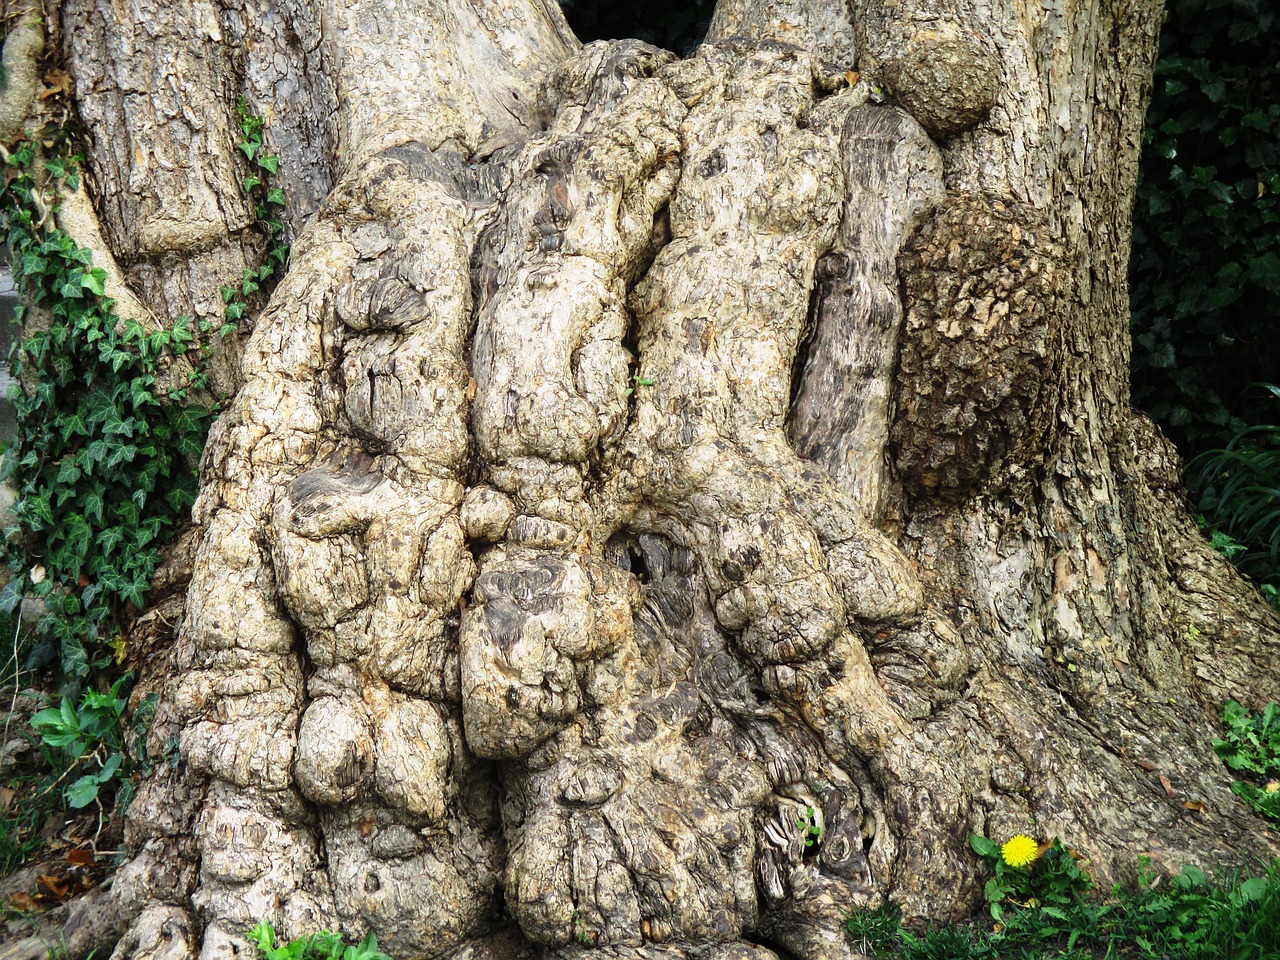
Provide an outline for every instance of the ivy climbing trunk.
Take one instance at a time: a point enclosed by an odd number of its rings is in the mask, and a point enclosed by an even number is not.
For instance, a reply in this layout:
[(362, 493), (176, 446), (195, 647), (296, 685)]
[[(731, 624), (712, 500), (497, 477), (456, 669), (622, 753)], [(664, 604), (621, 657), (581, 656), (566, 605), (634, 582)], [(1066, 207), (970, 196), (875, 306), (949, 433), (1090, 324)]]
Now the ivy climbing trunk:
[(262, 256), (233, 131), (239, 97), (265, 119), (294, 238), (288, 271), (228, 357), (222, 383), (236, 392), (208, 439), (195, 511), (130, 639), (143, 693), (161, 695), (149, 747), (164, 758), (128, 809), (128, 858), (112, 882), (118, 958), (244, 957), (248, 927), (268, 919), (286, 939), (324, 928), (375, 934), (395, 958), (505, 956), (530, 942), (562, 955), (854, 958), (842, 916), (893, 899), (915, 918), (953, 919), (975, 908), (984, 878), (967, 835), (1063, 837), (1102, 885), (1127, 876), (1144, 853), (1160, 867), (1237, 865), (1280, 844), (1236, 799), (1210, 744), (1220, 703), (1276, 696), (1280, 621), (1203, 541), (1183, 505), (1175, 453), (1128, 404), (1127, 259), (1137, 155), (1161, 8), (1159, 1), (720, 0), (706, 44), (686, 60), (632, 40), (579, 45), (551, 0), (271, 0), (265, 3), (65, 0), (47, 5), (47, 43), (74, 81), (103, 261), (124, 293), (164, 324), (185, 313), (222, 322), (219, 292)]

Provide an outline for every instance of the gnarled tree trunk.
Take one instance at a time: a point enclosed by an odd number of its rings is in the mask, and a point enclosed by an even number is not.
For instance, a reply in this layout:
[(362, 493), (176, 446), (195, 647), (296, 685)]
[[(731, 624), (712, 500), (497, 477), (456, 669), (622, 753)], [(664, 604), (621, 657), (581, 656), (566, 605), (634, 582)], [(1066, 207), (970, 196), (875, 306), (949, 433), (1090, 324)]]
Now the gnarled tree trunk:
[[(141, 681), (162, 694), (152, 744), (176, 743), (176, 761), (145, 782), (129, 813), (130, 859), (113, 882), (123, 932), (115, 957), (233, 958), (258, 919), (291, 938), (325, 927), (377, 938), (397, 958), (501, 955), (528, 941), (570, 956), (590, 949), (632, 955), (854, 957), (839, 925), (847, 910), (894, 899), (912, 916), (946, 919), (972, 910), (983, 879), (967, 834), (1062, 836), (1105, 884), (1147, 853), (1163, 866), (1232, 864), (1280, 845), (1233, 797), (1210, 743), (1220, 702), (1275, 695), (1278, 621), (1202, 540), (1183, 508), (1174, 453), (1128, 404), (1127, 247), (1140, 131), (1161, 9), (1159, 1), (720, 0), (706, 45), (685, 61), (633, 40), (579, 45), (552, 0), (270, 0), (266, 3), (63, 0), (46, 21), (74, 79), (100, 233), (132, 298), (159, 319), (219, 313), (219, 291), (259, 255), (235, 160), (234, 103), (240, 95), (267, 118), (296, 236), (289, 268), (224, 379), (238, 389), (205, 450), (186, 591), (165, 602), (182, 623)], [(806, 818), (821, 824), (821, 843), (806, 847)]]

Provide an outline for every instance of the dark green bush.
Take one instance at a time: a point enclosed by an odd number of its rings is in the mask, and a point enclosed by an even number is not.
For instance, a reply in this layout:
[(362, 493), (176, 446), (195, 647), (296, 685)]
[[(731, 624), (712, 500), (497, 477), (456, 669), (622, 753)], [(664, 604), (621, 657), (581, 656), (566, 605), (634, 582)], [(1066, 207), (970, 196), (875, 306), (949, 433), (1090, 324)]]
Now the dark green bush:
[[(1280, 423), (1260, 423), (1240, 429), (1225, 446), (1207, 451), (1189, 463), (1186, 479), (1204, 523), (1212, 531), (1211, 543), (1240, 569), (1258, 582), (1271, 600), (1275, 597), (1275, 588), (1280, 585)], [(1280, 400), (1280, 386), (1265, 385), (1266, 392)], [(1280, 412), (1273, 403), (1272, 420)]]
[(1148, 119), (1135, 215), (1131, 269), (1133, 398), (1190, 457), (1220, 443), (1247, 424), (1260, 422), (1260, 397), (1239, 394), (1244, 383), (1275, 379), (1278, 359), (1276, 325), (1280, 318), (1280, 20), (1274, 0), (1170, 0)]

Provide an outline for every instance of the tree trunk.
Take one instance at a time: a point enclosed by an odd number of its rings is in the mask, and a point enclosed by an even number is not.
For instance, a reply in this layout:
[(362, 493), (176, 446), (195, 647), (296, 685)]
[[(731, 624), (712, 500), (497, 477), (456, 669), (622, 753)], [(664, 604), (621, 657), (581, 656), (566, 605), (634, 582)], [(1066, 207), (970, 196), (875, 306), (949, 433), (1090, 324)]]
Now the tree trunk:
[[(140, 689), (162, 693), (151, 746), (176, 751), (129, 807), (128, 859), (113, 883), (125, 931), (115, 957), (243, 958), (248, 927), (265, 918), (287, 939), (325, 927), (376, 936), (395, 958), (501, 956), (531, 942), (561, 952), (837, 960), (858, 955), (839, 925), (848, 910), (893, 899), (915, 918), (954, 919), (976, 907), (984, 878), (966, 835), (1063, 837), (1102, 885), (1130, 874), (1142, 852), (1164, 867), (1234, 865), (1280, 844), (1234, 797), (1211, 745), (1221, 701), (1275, 696), (1280, 622), (1199, 536), (1182, 503), (1176, 454), (1129, 405), (1126, 262), (1140, 132), (1162, 6), (1158, 1), (720, 0), (706, 45), (686, 61), (633, 40), (579, 45), (552, 0), (63, 1), (45, 22), (73, 78), (100, 234), (131, 297), (158, 320), (221, 315), (220, 289), (261, 255), (235, 154), (234, 104), (241, 95), (266, 119), (296, 236), (287, 273), (220, 375), (235, 396), (208, 440), (193, 531), (174, 552), (168, 582), (190, 581), (162, 610), (181, 627), (145, 664)], [(821, 824), (821, 843), (806, 847), (805, 818)]]

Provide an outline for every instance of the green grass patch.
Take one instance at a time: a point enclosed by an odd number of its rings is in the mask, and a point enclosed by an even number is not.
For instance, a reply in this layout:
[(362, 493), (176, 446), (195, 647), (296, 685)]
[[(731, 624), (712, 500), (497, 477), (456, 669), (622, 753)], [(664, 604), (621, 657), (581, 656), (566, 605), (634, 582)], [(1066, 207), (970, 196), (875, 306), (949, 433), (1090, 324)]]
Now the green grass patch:
[[(845, 923), (850, 937), (867, 955), (904, 960), (978, 960), (1012, 958), (1043, 960), (1115, 960), (1125, 958), (1148, 960), (1266, 960), (1280, 956), (1280, 863), (1280, 859), (1267, 865), (1257, 877), (1232, 876), (1216, 882), (1192, 866), (1173, 878), (1159, 879), (1143, 870), (1136, 890), (1113, 889), (1106, 898), (1089, 897), (1079, 888), (1066, 900), (1044, 901), (1034, 897), (1017, 902), (1007, 898), (987, 904), (1000, 919), (990, 925), (962, 924), (919, 930), (903, 924), (900, 910), (894, 905), (851, 914)], [(1060, 864), (1049, 869), (1064, 875)], [(1034, 877), (1034, 866), (1027, 871), (1028, 878)]]

